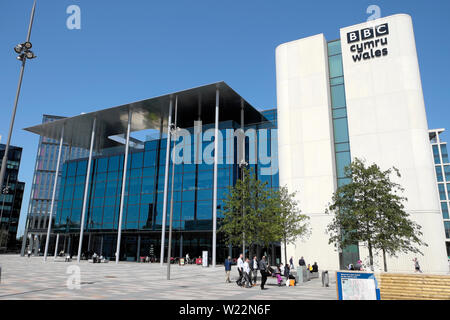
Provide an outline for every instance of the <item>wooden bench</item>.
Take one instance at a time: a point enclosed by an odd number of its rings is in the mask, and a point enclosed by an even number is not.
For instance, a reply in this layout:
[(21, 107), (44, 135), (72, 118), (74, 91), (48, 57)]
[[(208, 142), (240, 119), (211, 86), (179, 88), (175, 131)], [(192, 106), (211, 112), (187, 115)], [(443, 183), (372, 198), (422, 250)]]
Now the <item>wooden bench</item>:
[(376, 275), (380, 292), (381, 300), (450, 300), (450, 275), (411, 274), (380, 273)]

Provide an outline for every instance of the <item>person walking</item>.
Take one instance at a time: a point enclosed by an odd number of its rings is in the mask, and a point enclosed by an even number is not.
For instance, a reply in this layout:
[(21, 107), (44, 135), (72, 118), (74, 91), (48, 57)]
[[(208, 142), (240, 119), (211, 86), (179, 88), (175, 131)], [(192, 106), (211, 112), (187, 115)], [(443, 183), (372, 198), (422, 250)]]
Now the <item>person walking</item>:
[(304, 261), (303, 255), (299, 260), (299, 266), (306, 266), (305, 259)]
[(293, 256), (292, 255), (289, 261), (290, 267), (290, 269), (294, 268)]
[(286, 264), (284, 268), (284, 276), (286, 280), (287, 283), (289, 280), (290, 272), (290, 268), (288, 264)]
[(252, 283), (253, 281), (253, 286), (256, 286), (257, 278), (257, 272), (259, 268), (259, 264), (256, 256), (254, 256), (252, 261), (250, 265), (250, 268), (253, 276)]
[(230, 276), (232, 264), (231, 258), (229, 255), (228, 257), (225, 261), (224, 265), (225, 265), (226, 278), (226, 282), (228, 283), (232, 282), (230, 280)]
[(244, 263), (243, 266), (243, 270), (245, 283), (245, 287), (248, 288), (252, 287), (251, 277), (251, 273), (249, 260), (250, 259), (246, 258)]
[(241, 253), (237, 261), (237, 269), (239, 273), (239, 278), (236, 282), (238, 286), (242, 286), (243, 274), (243, 263), (244, 265), (243, 258), (243, 254)]
[(261, 286), (260, 284), (261, 290), (265, 290), (264, 286), (266, 282), (268, 274), (267, 269), (266, 257), (264, 255), (261, 260), (259, 262), (259, 268), (261, 275)]
[(419, 272), (422, 273), (421, 269), (420, 268), (419, 262), (416, 256), (413, 260), (415, 269), (415, 273)]

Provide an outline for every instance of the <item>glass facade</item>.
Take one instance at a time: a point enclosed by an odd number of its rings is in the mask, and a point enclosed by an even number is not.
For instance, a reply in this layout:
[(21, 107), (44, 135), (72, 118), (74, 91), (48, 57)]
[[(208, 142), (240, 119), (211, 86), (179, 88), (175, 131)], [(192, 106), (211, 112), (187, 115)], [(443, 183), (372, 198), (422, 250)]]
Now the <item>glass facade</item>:
[[(128, 159), (123, 209), (121, 252), (120, 259), (133, 261), (152, 252), (154, 256), (159, 257), (163, 214), (165, 168), (167, 139), (160, 134), (159, 139), (145, 141), (142, 148), (130, 148)], [(171, 191), (173, 157), (171, 155), (169, 169), (168, 208), (166, 214), (166, 233), (169, 226), (170, 205), (173, 201), (173, 256), (182, 256), (188, 253), (192, 257), (200, 256), (203, 250), (211, 251), (213, 220), (213, 175), (214, 166), (205, 159), (197, 164), (192, 161), (176, 162), (172, 198)], [(84, 228), (89, 239), (82, 249), (86, 252), (100, 252), (107, 257), (114, 258), (119, 218), (124, 160), (124, 147), (121, 152), (104, 152), (100, 155), (93, 157), (88, 192), (85, 224)], [(88, 159), (82, 158), (75, 160), (68, 160), (62, 165), (61, 180), (58, 197), (59, 201), (54, 230), (64, 236), (64, 247), (74, 254), (79, 246), (68, 245), (77, 239), (79, 233), (82, 211)], [(276, 129), (276, 110), (268, 110), (262, 113), (269, 121), (245, 126), (244, 130), (255, 129), (257, 139), (246, 138), (246, 160), (258, 175), (258, 179), (266, 181), (269, 187), (278, 188), (278, 167), (272, 168), (263, 157), (257, 157), (256, 163), (252, 164), (251, 158), (257, 148), (256, 155), (265, 154), (270, 155), (277, 150), (277, 140), (272, 131), (263, 129)], [(218, 170), (217, 207), (218, 229), (222, 218), (221, 209), (229, 186), (233, 186), (240, 177), (240, 170), (237, 159), (236, 138), (226, 130), (239, 129), (240, 125), (232, 120), (220, 122), (219, 127), (223, 140), (222, 148), (219, 152)], [(189, 159), (196, 159), (195, 148), (194, 128), (187, 128), (191, 139), (179, 139), (176, 143), (180, 158), (190, 153)], [(217, 261), (223, 261), (231, 252), (218, 233), (217, 238)], [(210, 143), (203, 142), (200, 150), (203, 157), (211, 148)], [(213, 123), (202, 127), (203, 132), (214, 127)], [(230, 159), (229, 145), (234, 149)], [(175, 146), (173, 141), (171, 151)]]
[(449, 213), (450, 203), (450, 163), (448, 158), (447, 145), (442, 139), (441, 135), (444, 131), (444, 129), (438, 129), (434, 130), (429, 130), (430, 141), (432, 148), (436, 174), (438, 191), (440, 200), (441, 210), (444, 226), (446, 241), (447, 254), (450, 260), (450, 217)]
[[(25, 235), (22, 246), (22, 255), (25, 249), (27, 238), (29, 242), (30, 249), (34, 249), (36, 254), (38, 254), (39, 248), (39, 243), (45, 238), (47, 231), (52, 197), (59, 147), (59, 141), (40, 136), (32, 185), (31, 188)], [(63, 144), (61, 155), (60, 171), (64, 161), (70, 159), (74, 159), (88, 156), (87, 150), (76, 148), (72, 148), (67, 144)], [(46, 123), (62, 119), (65, 117), (49, 115), (43, 115), (42, 123)], [(60, 174), (58, 180), (53, 215), (53, 219), (59, 205), (58, 197), (60, 182)], [(27, 237), (32, 235), (31, 240)]]
[[(16, 238), (22, 202), (25, 183), (18, 181), (18, 176), (22, 153), (22, 148), (9, 145), (7, 164), (4, 180), (4, 186), (0, 195), (0, 252), (15, 252), (18, 248)], [(5, 145), (0, 143), (0, 159), (2, 159), (5, 153)]]
[[(328, 59), (332, 114), (334, 143), (337, 183), (338, 188), (350, 182), (352, 179), (345, 174), (344, 168), (351, 164), (351, 159), (349, 138), (346, 103), (342, 57), (341, 44), (340, 40), (328, 42)], [(352, 245), (342, 249), (340, 256), (340, 265), (341, 269), (345, 269), (348, 264), (356, 262), (359, 258), (359, 252), (358, 245)]]

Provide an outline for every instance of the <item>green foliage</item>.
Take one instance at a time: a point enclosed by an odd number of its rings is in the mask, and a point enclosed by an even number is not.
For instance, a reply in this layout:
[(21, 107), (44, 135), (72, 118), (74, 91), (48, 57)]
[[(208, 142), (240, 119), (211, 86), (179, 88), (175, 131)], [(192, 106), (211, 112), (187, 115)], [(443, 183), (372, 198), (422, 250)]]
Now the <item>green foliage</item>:
[(243, 178), (237, 181), (235, 187), (230, 187), (222, 211), (224, 217), (219, 230), (224, 233), (226, 240), (228, 244), (237, 245), (241, 244), (244, 239), (247, 244), (260, 244), (267, 246), (273, 242), (283, 241), (286, 243), (291, 243), (298, 237), (306, 233), (308, 227), (303, 223), (308, 217), (300, 214), (297, 203), (294, 198), (295, 194), (289, 194), (287, 188), (283, 187), (278, 190), (273, 190), (267, 186), (267, 182), (263, 182), (257, 179), (253, 171), (243, 168)]
[(351, 178), (352, 182), (338, 188), (332, 197), (332, 202), (327, 209), (327, 213), (334, 213), (333, 221), (328, 225), (327, 230), (330, 236), (329, 243), (334, 243), (336, 247), (342, 248), (355, 243), (361, 243), (367, 247), (369, 251), (370, 265), (373, 270), (373, 250), (381, 250), (393, 256), (400, 252), (411, 252), (420, 253), (416, 245), (427, 245), (419, 239), (421, 234), (419, 225), (409, 219), (402, 203), (408, 200), (400, 194), (405, 190), (399, 185), (389, 179), (392, 174), (400, 177), (399, 171), (394, 167), (383, 172), (375, 163), (367, 167), (361, 159), (355, 159), (345, 170), (346, 175)]

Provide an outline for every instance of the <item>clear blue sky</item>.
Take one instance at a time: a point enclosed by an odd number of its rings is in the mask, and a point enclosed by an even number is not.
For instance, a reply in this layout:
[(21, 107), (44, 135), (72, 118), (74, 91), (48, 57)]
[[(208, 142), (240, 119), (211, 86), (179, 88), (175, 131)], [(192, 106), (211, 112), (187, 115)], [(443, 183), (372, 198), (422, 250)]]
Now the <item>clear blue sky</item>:
[[(450, 43), (448, 33), (450, 29), (450, 0), (421, 1), (399, 0), (294, 1), (236, 0), (220, 1), (208, 0), (182, 1), (130, 0), (126, 1), (86, 0), (39, 0), (32, 36), (33, 47), (38, 58), (27, 64), (12, 141), (13, 145), (24, 147), (19, 177), (26, 185), (18, 234), (23, 234), (24, 220), (28, 205), (38, 141), (38, 137), (21, 129), (40, 123), (42, 114), (71, 116), (213, 82), (224, 80), (256, 107), (262, 109), (276, 107), (275, 60), (275, 47), (281, 43), (321, 33), (329, 40), (338, 38), (339, 28), (367, 21), (366, 8), (372, 4), (379, 5), (382, 17), (398, 13), (409, 13), (413, 19), (429, 127), (449, 128), (449, 105)], [(12, 47), (25, 40), (32, 0), (2, 0), (0, 4), (0, 103), (1, 107), (0, 132), (5, 143), (21, 63), (16, 60)], [(74, 4), (81, 7), (81, 30), (70, 30), (66, 28), (67, 7)]]

